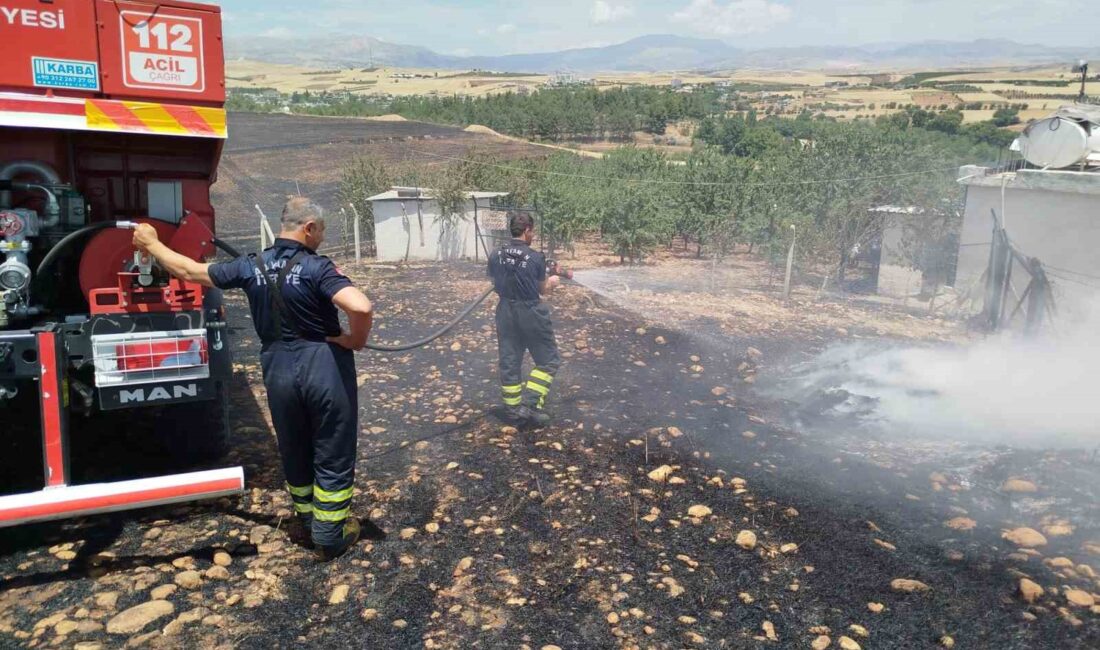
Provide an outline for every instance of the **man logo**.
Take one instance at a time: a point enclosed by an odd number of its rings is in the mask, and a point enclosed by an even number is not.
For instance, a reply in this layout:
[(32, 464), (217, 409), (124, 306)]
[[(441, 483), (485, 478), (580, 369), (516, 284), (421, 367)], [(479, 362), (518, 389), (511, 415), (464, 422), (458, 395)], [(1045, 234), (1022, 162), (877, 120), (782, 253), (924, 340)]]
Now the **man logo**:
[(180, 384), (167, 387), (160, 386), (153, 388), (147, 392), (144, 388), (129, 390), (120, 390), (120, 404), (139, 403), (179, 399), (189, 397), (193, 398), (198, 396), (198, 386), (192, 382), (191, 384)]

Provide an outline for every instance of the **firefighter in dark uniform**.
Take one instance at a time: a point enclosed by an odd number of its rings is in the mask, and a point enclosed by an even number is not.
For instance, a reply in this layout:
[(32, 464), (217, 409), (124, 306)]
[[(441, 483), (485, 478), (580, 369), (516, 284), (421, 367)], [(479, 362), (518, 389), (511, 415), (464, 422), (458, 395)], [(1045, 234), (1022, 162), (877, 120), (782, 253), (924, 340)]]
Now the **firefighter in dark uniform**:
[[(306, 198), (292, 196), (283, 209), (280, 235), (268, 250), (224, 263), (203, 264), (174, 252), (158, 241), (154, 228), (140, 225), (133, 236), (135, 246), (153, 256), (168, 273), (186, 280), (221, 289), (242, 288), (246, 292), (257, 333), (262, 342), (261, 357), (264, 380), (288, 489), (298, 517), (288, 530), (295, 541), (314, 548), (323, 561), (342, 555), (360, 537), (359, 521), (350, 515), (358, 430), (358, 403), (354, 351), (364, 347), (372, 322), (372, 304), (327, 258), (314, 253), (323, 240), (325, 225), (318, 208)], [(346, 312), (350, 331), (342, 332), (337, 309)]]
[[(507, 417), (516, 422), (544, 426), (549, 423), (550, 417), (543, 409), (560, 364), (560, 359), (548, 307), (539, 299), (559, 285), (559, 278), (555, 274), (548, 277), (546, 260), (543, 254), (530, 248), (533, 237), (533, 219), (529, 214), (517, 212), (509, 216), (509, 229), (513, 238), (489, 256), (488, 272), (499, 298), (495, 316), (499, 356), (499, 378)], [(529, 351), (535, 364), (526, 382), (522, 378), (523, 355)]]

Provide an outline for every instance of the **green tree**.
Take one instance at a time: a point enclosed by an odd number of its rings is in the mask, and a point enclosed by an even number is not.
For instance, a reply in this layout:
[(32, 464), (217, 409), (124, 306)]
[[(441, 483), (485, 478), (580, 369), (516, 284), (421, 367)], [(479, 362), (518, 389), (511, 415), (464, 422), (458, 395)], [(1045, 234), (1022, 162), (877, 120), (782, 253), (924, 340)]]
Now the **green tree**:
[(362, 221), (361, 226), (366, 232), (368, 250), (373, 254), (375, 250), (375, 236), (372, 204), (366, 198), (389, 189), (395, 180), (390, 169), (378, 157), (366, 155), (354, 158), (342, 169), (338, 194), (342, 206), (354, 205)]

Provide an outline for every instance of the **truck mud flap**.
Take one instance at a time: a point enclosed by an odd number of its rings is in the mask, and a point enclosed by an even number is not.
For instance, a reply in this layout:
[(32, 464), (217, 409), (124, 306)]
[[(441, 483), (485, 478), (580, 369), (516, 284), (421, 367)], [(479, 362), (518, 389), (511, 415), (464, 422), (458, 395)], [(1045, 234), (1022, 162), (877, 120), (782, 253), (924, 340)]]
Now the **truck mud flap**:
[(217, 397), (215, 382), (210, 379), (155, 383), (116, 387), (97, 387), (100, 409), (106, 411), (148, 406), (157, 406), (188, 402), (212, 400)]

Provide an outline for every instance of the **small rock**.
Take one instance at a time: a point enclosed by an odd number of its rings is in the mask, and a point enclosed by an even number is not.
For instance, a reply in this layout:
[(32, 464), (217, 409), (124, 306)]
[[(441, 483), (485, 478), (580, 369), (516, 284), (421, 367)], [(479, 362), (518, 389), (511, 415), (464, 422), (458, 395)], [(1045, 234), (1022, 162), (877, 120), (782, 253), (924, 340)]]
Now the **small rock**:
[(668, 342), (667, 341), (664, 336), (659, 336), (655, 337), (655, 343), (659, 345), (664, 345)]
[(86, 641), (75, 644), (73, 647), (74, 650), (102, 650), (103, 647), (101, 643), (89, 641)]
[(412, 538), (418, 533), (417, 529), (409, 527), (410, 528), (405, 528), (400, 531), (399, 536), (402, 540), (407, 540)]
[(63, 636), (69, 634), (74, 631), (79, 627), (79, 623), (69, 619), (63, 619), (54, 626), (55, 633), (59, 636)]
[(702, 645), (706, 643), (706, 638), (695, 632), (688, 631), (684, 633), (683, 638), (689, 643), (693, 645)]
[(678, 622), (685, 625), (691, 625), (696, 623), (698, 620), (694, 617), (683, 615), (678, 617)]
[(152, 600), (165, 600), (175, 592), (178, 590), (178, 586), (174, 584), (164, 584), (152, 589), (150, 595)]
[(227, 567), (232, 564), (232, 556), (227, 552), (223, 550), (214, 552), (213, 561), (216, 566)]
[(823, 635), (819, 635), (812, 641), (811, 646), (812, 650), (824, 650), (831, 645), (831, 640), (829, 636)]
[(767, 639), (771, 641), (778, 641), (778, 637), (776, 634), (774, 625), (771, 621), (765, 620), (762, 624), (762, 628), (764, 632)]
[(173, 567), (183, 570), (191, 570), (195, 569), (195, 561), (193, 557), (189, 556), (184, 556), (173, 559), (171, 563)]
[(976, 526), (976, 522), (972, 519), (960, 516), (949, 520), (944, 523), (945, 526), (954, 530), (965, 531), (973, 530)]
[(451, 352), (456, 352), (461, 351), (463, 346), (462, 345), (459, 341), (455, 341), (450, 347)]
[(856, 624), (851, 624), (848, 629), (856, 636), (860, 637), (865, 638), (869, 637), (869, 631), (864, 627), (860, 625)]
[(1038, 488), (1034, 483), (1023, 479), (1016, 478), (1012, 478), (1005, 481), (1001, 487), (1002, 491), (1013, 493), (1032, 493), (1037, 492)]
[(174, 610), (174, 606), (171, 602), (163, 600), (151, 600), (125, 610), (110, 619), (107, 624), (107, 632), (111, 634), (134, 634), (140, 631), (155, 620), (171, 614)]
[(955, 642), (953, 638), (949, 635), (945, 635), (939, 639), (940, 645), (944, 647), (949, 649), (954, 648)]
[(216, 580), (227, 580), (231, 577), (228, 569), (223, 566), (215, 565), (209, 568), (205, 573), (205, 578)]
[(1047, 545), (1047, 540), (1041, 533), (1031, 528), (1025, 527), (1022, 527), (1003, 532), (1002, 537), (1012, 543), (1024, 548), (1032, 548)]
[(674, 438), (678, 438), (683, 435), (682, 431), (677, 427), (672, 426), (667, 428), (667, 431), (670, 436)]
[(336, 605), (344, 603), (346, 600), (350, 590), (350, 586), (346, 584), (336, 585), (331, 593), (328, 600), (330, 605)]
[(453, 577), (459, 577), (473, 565), (473, 557), (468, 556), (461, 559), (456, 566), (453, 572)]
[(438, 523), (434, 522), (430, 522), (425, 525), (425, 531), (431, 534), (434, 534), (438, 532), (440, 528)]
[(1093, 596), (1088, 592), (1078, 589), (1067, 589), (1065, 592), (1065, 596), (1068, 602), (1073, 606), (1090, 608), (1096, 604)]
[(361, 613), (361, 618), (365, 621), (372, 621), (378, 618), (379, 613), (377, 609), (371, 608), (366, 608)]
[(212, 615), (205, 616), (202, 620), (202, 624), (204, 625), (213, 627), (221, 625), (224, 621), (224, 616), (217, 614), (210, 614)]
[(724, 395), (729, 391), (724, 387), (718, 386), (711, 389), (712, 395), (719, 397)]
[(841, 636), (838, 641), (841, 650), (861, 650), (861, 645), (849, 637), (845, 636)]
[(1019, 592), (1022, 598), (1029, 604), (1034, 602), (1044, 595), (1044, 589), (1037, 583), (1027, 578), (1021, 578), (1019, 585)]
[(757, 435), (756, 433), (752, 431), (746, 431), (742, 432), (742, 437), (749, 440), (754, 439), (758, 436)]
[(540, 650), (561, 650), (563, 649), (559, 646), (555, 645), (545, 645), (540, 648)]
[(612, 625), (617, 625), (620, 621), (619, 615), (615, 612), (609, 612), (606, 617), (607, 622)]
[(673, 470), (671, 466), (667, 465), (661, 465), (647, 474), (649, 479), (656, 482), (665, 482)]
[(112, 591), (98, 594), (95, 597), (95, 603), (97, 608), (110, 611), (116, 608), (119, 592)]
[(397, 629), (402, 630), (406, 628), (408, 624), (404, 619), (397, 619), (392, 622), (392, 626)]
[(191, 570), (179, 572), (174, 578), (174, 582), (181, 587), (185, 589), (195, 589), (201, 586), (202, 582), (202, 576), (197, 571)]
[(746, 530), (742, 530), (738, 534), (735, 540), (735, 544), (741, 548), (747, 550), (751, 550), (756, 547), (757, 538), (754, 532)]
[(891, 581), (891, 588), (895, 591), (906, 593), (923, 592), (929, 591), (930, 587), (924, 583), (916, 580), (899, 578)]
[(799, 548), (797, 544), (793, 543), (787, 543), (780, 546), (780, 552), (784, 554), (789, 554), (797, 552), (798, 548)]
[(1075, 531), (1075, 527), (1067, 523), (1057, 523), (1043, 526), (1042, 530), (1045, 536), (1050, 537), (1059, 537), (1072, 535)]
[(688, 515), (692, 517), (701, 518), (707, 517), (712, 514), (712, 510), (707, 505), (696, 504), (688, 508)]
[(877, 614), (882, 612), (886, 608), (883, 604), (875, 602), (869, 602), (867, 605), (869, 611)]

